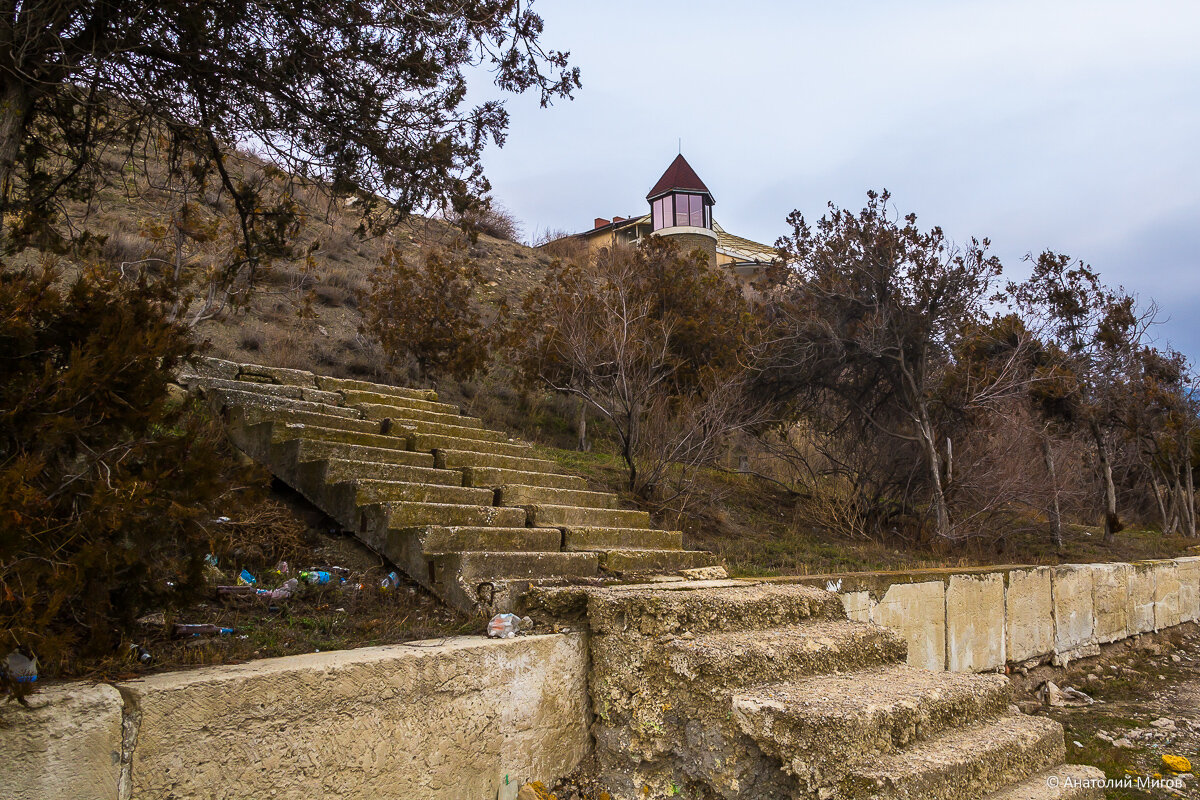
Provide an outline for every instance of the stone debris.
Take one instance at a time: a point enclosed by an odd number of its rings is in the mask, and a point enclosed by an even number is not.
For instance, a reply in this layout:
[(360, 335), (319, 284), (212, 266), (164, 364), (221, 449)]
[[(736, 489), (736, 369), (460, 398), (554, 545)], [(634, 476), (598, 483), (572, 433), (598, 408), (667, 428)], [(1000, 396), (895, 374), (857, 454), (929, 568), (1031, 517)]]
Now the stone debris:
[(1096, 701), (1085, 693), (1071, 687), (1061, 688), (1052, 681), (1046, 681), (1038, 690), (1037, 695), (1043, 704), (1056, 707), (1079, 706), (1092, 705)]

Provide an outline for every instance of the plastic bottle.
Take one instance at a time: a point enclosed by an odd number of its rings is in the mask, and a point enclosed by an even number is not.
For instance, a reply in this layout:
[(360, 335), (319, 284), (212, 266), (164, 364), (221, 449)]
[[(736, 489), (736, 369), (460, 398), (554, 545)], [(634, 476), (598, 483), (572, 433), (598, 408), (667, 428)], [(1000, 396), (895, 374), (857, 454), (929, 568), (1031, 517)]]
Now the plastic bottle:
[(399, 587), (400, 579), (397, 572), (392, 571), (381, 581), (380, 588), (385, 591), (392, 591)]
[(137, 644), (130, 644), (130, 653), (133, 658), (141, 663), (146, 664), (152, 660), (152, 654), (144, 647)]
[(522, 631), (526, 632), (534, 626), (533, 620), (529, 617), (518, 618), (515, 614), (505, 613), (495, 615), (488, 624), (487, 633), (488, 638), (512, 638)]
[(276, 589), (257, 589), (257, 596), (268, 600), (275, 601), (286, 599), (291, 597), (299, 588), (299, 581), (295, 578), (291, 578)]
[(0, 666), (0, 672), (16, 682), (21, 683), (32, 683), (38, 680), (37, 662), (35, 658), (28, 657), (18, 651), (14, 650), (8, 654), (4, 662)]
[(322, 570), (316, 570), (312, 571), (303, 571), (299, 573), (300, 579), (310, 584), (323, 585), (329, 584), (333, 577), (330, 572)]
[(257, 584), (257, 580), (254, 575), (249, 572), (245, 569), (242, 569), (238, 578), (238, 583), (241, 585), (253, 586)]
[(210, 635), (228, 635), (234, 633), (234, 629), (210, 624), (177, 624), (174, 625), (173, 631), (175, 636), (180, 637)]

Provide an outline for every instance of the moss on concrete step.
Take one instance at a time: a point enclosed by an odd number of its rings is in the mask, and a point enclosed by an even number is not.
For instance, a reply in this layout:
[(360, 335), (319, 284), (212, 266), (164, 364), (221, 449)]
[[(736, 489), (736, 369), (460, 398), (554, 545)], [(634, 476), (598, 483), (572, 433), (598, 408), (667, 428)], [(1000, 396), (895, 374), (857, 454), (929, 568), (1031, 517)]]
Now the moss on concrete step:
[(1105, 774), (1097, 768), (1083, 765), (1063, 765), (1040, 773), (989, 795), (982, 800), (1104, 800), (1105, 792), (1103, 785)]
[(780, 759), (787, 768), (811, 793), (830, 788), (851, 771), (851, 765), (875, 760), (914, 743), (930, 739), (951, 728), (1000, 716), (1009, 704), (1011, 690), (1006, 676), (932, 672), (897, 664), (866, 670), (810, 677), (794, 682), (774, 683), (737, 694), (732, 701), (734, 717), (742, 731), (755, 740), (765, 752)]
[[(246, 403), (228, 409), (227, 414), (239, 416), (248, 423), (271, 421), (287, 424), (354, 432), (364, 434), (382, 434), (379, 422), (287, 407), (275, 407)], [(385, 434), (394, 438), (396, 446), (402, 449), (407, 448), (407, 436), (412, 430), (398, 427)]]
[(398, 501), (372, 504), (363, 507), (363, 525), (366, 533), (382, 534), (385, 530), (419, 527), (434, 525), (453, 527), (523, 527), (525, 522), (525, 515), (522, 509), (509, 509), (490, 506), (479, 506)]
[(722, 581), (685, 581), (676, 583), (617, 586), (590, 591), (588, 598), (589, 621), (593, 631), (601, 633), (627, 633), (633, 631), (643, 636), (657, 636), (687, 632), (697, 634), (715, 631), (763, 630), (813, 619), (845, 619), (845, 611), (837, 595), (820, 589), (797, 585), (772, 585), (743, 581), (726, 580)]
[(599, 551), (601, 568), (607, 572), (625, 574), (669, 573), (689, 569), (720, 565), (722, 560), (711, 552), (670, 549), (622, 549)]
[(491, 498), (489, 490), (485, 489), (439, 484), (428, 484), (399, 481), (360, 479), (354, 479), (336, 485), (351, 487), (358, 505), (381, 502), (400, 501), (478, 506), (489, 506)]
[(317, 387), (323, 390), (333, 392), (358, 391), (393, 397), (430, 401), (438, 401), (436, 390), (428, 389), (401, 387), (352, 379), (348, 379), (317, 375), (315, 378)]
[(1011, 714), (946, 733), (930, 741), (920, 742), (893, 754), (855, 766), (850, 775), (840, 782), (838, 797), (847, 800), (954, 800), (966, 797), (979, 797), (1025, 780), (1062, 763), (1065, 753), (1062, 726), (1048, 718)]
[(485, 466), (464, 466), (460, 468), (464, 476), (464, 485), (494, 488), (506, 484), (516, 484), (578, 490), (584, 490), (588, 487), (586, 481), (578, 476), (534, 471), (525, 471)]
[[(557, 469), (557, 464), (551, 461), (530, 457), (519, 457), (495, 453), (439, 448), (433, 451), (436, 465), (440, 468), (453, 469), (468, 467), (495, 468), (533, 472), (551, 473)], [(472, 485), (476, 485), (473, 480)]]
[(314, 389), (318, 388), (316, 383), (315, 376), (311, 371), (251, 364), (241, 364), (238, 374), (238, 380), (265, 384), (288, 385)]
[(612, 509), (617, 507), (620, 498), (611, 493), (516, 484), (506, 484), (496, 488), (496, 504), (515, 507), (536, 504), (552, 504), (585, 508)]
[(358, 404), (352, 407), (368, 419), (381, 419), (390, 418), (400, 420), (416, 420), (468, 428), (483, 428), (483, 423), (480, 418), (454, 413), (443, 413), (390, 405), (374, 404)]
[(532, 504), (523, 506), (529, 515), (529, 524), (538, 527), (599, 527), (650, 528), (650, 515), (643, 511), (620, 509), (605, 509), (543, 504)]
[(344, 403), (348, 405), (389, 405), (404, 408), (409, 408), (446, 414), (460, 414), (460, 409), (455, 405), (423, 399), (399, 396), (368, 391), (350, 389), (339, 391)]
[(275, 422), (272, 426), (272, 441), (281, 442), (296, 438), (310, 439), (386, 449), (409, 450), (407, 439), (403, 437), (373, 433), (365, 433), (337, 428), (330, 428), (285, 422)]
[(682, 532), (655, 529), (608, 527), (584, 527), (564, 526), (563, 550), (572, 551), (597, 551), (642, 549), (665, 550), (678, 550), (682, 548)]

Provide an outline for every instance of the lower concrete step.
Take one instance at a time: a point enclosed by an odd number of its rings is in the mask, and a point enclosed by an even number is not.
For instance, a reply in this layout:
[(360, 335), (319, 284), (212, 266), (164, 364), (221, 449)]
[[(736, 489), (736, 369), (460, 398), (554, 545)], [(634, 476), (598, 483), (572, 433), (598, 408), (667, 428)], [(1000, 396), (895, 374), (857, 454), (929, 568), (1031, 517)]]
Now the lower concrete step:
[[(318, 505), (327, 513), (349, 529), (354, 531), (359, 527), (358, 509), (366, 505), (399, 501), (422, 505), (433, 504), (472, 508), (489, 505), (490, 497), (489, 490), (447, 485), (355, 479), (326, 486), (324, 492), (319, 495)], [(428, 520), (428, 524), (444, 524), (440, 518)], [(420, 521), (412, 524), (424, 524)]]
[(485, 441), (478, 437), (464, 438), (460, 436), (417, 431), (408, 434), (409, 449), (416, 451), (432, 451), (436, 449), (444, 449), (476, 452), (491, 455), (498, 455), (524, 458), (532, 452), (530, 445), (511, 441)]
[(506, 484), (512, 484), (576, 490), (583, 490), (587, 488), (586, 480), (576, 476), (548, 472), (526, 471), (484, 466), (462, 466), (461, 470), (464, 477), (464, 485), (494, 488)]
[(650, 514), (643, 511), (620, 509), (590, 508), (539, 503), (522, 506), (529, 513), (529, 525), (537, 527), (593, 527), (650, 528)]
[(407, 408), (411, 408), (445, 414), (459, 414), (459, 408), (453, 405), (416, 397), (404, 397), (389, 393), (355, 389), (340, 389), (339, 393), (347, 405), (389, 405)]
[(981, 797), (1027, 779), (1063, 763), (1065, 751), (1062, 726), (1048, 718), (1010, 714), (988, 722), (976, 724), (944, 734), (932, 740), (920, 742), (896, 753), (855, 766), (840, 783), (836, 797), (840, 800), (955, 800), (966, 797)]
[(272, 457), (278, 459), (290, 459), (292, 463), (296, 463), (326, 459), (334, 459), (354, 462), (377, 463), (418, 467), (433, 469), (436, 461), (430, 453), (418, 453), (401, 449), (369, 447), (309, 438), (296, 438), (272, 445)]
[(846, 620), (814, 620), (768, 630), (715, 632), (667, 639), (659, 644), (661, 656), (657, 661), (671, 672), (663, 680), (699, 682), (707, 687), (719, 687), (731, 694), (746, 686), (761, 685), (771, 681), (793, 681), (816, 675), (873, 668), (902, 662), (907, 652), (906, 641), (890, 629)]
[(339, 378), (316, 375), (315, 380), (317, 387), (323, 390), (331, 392), (356, 391), (368, 392), (389, 397), (398, 397), (430, 401), (437, 401), (437, 394), (433, 389), (401, 387), (384, 384), (379, 384), (360, 380)]
[[(445, 448), (437, 448), (433, 453), (436, 465), (440, 468), (453, 469), (468, 467), (475, 468), (496, 468), (531, 472), (550, 473), (557, 471), (557, 464), (551, 461), (530, 456), (513, 456), (504, 454)], [(473, 480), (471, 485), (479, 485)]]
[(431, 526), (462, 527), (523, 527), (526, 519), (523, 509), (498, 508), (493, 506), (445, 504), (400, 501), (376, 503), (360, 507), (360, 531), (379, 536), (386, 530)]
[(486, 527), (467, 527), (427, 526), (422, 528), (402, 529), (390, 532), (399, 536), (410, 535), (415, 536), (425, 554), (429, 555), (462, 552), (555, 552), (559, 545), (559, 534), (554, 529)]
[(683, 581), (661, 584), (630, 584), (589, 591), (587, 606), (590, 626), (595, 633), (638, 633), (643, 636), (658, 636), (688, 632), (694, 634), (722, 631), (766, 630), (814, 619), (846, 620), (845, 611), (838, 595), (813, 587), (798, 585), (777, 585), (735, 580)]
[(809, 677), (793, 682), (772, 683), (734, 695), (731, 705), (739, 727), (768, 753), (780, 759), (788, 770), (811, 792), (829, 788), (849, 772), (851, 764), (887, 755), (916, 742), (930, 739), (951, 728), (999, 716), (1008, 708), (1011, 690), (1006, 676), (929, 672), (898, 663), (866, 670)]
[(518, 484), (507, 484), (496, 488), (496, 504), (515, 507), (536, 504), (552, 504), (585, 508), (612, 509), (617, 507), (619, 500), (618, 496), (611, 493)]
[(984, 800), (1104, 800), (1105, 796), (1104, 782), (1106, 777), (1103, 771), (1094, 767), (1082, 765), (1063, 765), (1040, 773), (1019, 783), (1011, 785), (987, 796)]
[(682, 548), (682, 532), (640, 528), (570, 527), (564, 527), (563, 549), (570, 551), (598, 551), (643, 549), (666, 550), (678, 550)]
[(386, 463), (333, 458), (300, 463), (299, 468), (308, 474), (308, 480), (331, 484), (354, 479), (361, 479), (387, 481), (398, 481), (427, 484), (438, 484), (446, 486), (461, 486), (462, 474), (454, 470), (440, 470), (435, 468)]
[(365, 418), (374, 420), (393, 419), (403, 424), (413, 421), (421, 421), (465, 428), (473, 428), (478, 429), (483, 427), (483, 422), (480, 418), (454, 413), (445, 413), (388, 405), (366, 404), (359, 404), (353, 407)]
[(522, 553), (506, 552), (458, 552), (428, 558), (432, 588), (450, 604), (463, 609), (475, 608), (486, 614), (511, 610), (517, 597), (525, 592), (531, 583), (547, 579), (555, 581), (592, 578), (598, 576), (598, 564), (594, 553), (535, 552)]
[(671, 572), (720, 565), (722, 560), (711, 552), (667, 549), (621, 549), (599, 551), (601, 568), (606, 572), (628, 574), (640, 574), (662, 572)]

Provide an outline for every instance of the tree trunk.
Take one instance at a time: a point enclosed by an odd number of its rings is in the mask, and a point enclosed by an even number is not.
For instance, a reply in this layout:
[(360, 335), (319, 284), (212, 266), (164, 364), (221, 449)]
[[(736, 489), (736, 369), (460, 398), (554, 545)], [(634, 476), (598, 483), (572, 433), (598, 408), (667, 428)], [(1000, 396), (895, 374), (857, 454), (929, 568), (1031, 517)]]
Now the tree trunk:
[(1190, 452), (1185, 452), (1184, 460), (1185, 480), (1185, 500), (1186, 534), (1194, 539), (1196, 532), (1195, 497), (1193, 467)]
[(1164, 490), (1160, 485), (1157, 479), (1157, 475), (1152, 472), (1151, 478), (1153, 491), (1162, 521), (1162, 533), (1168, 533), (1169, 521), (1167, 509), (1163, 498)]
[(1050, 503), (1047, 511), (1049, 519), (1050, 535), (1055, 548), (1061, 550), (1063, 546), (1059, 493), (1056, 476), (1056, 472), (1050, 439), (1049, 435), (1044, 434), (1041, 438), (1042, 452), (1046, 469), (1048, 474), (1050, 491)]
[(26, 86), (9, 78), (0, 90), (0, 244), (4, 243), (7, 234), (4, 229), (3, 215), (10, 210), (11, 197), (15, 166), (21, 143), (32, 109), (32, 99)]
[(581, 452), (589, 452), (591, 448), (588, 438), (587, 427), (587, 401), (580, 397), (580, 404), (578, 417), (577, 430), (578, 436), (577, 449)]
[(928, 460), (931, 485), (931, 503), (935, 521), (936, 531), (939, 537), (946, 539), (951, 538), (951, 528), (947, 503), (945, 497), (942, 478), (942, 462), (935, 433), (924, 404), (917, 403), (918, 424)]
[(1108, 449), (1099, 425), (1094, 421), (1089, 424), (1095, 444), (1104, 492), (1104, 544), (1110, 544), (1114, 542), (1116, 533), (1123, 529), (1117, 511), (1116, 492)]

